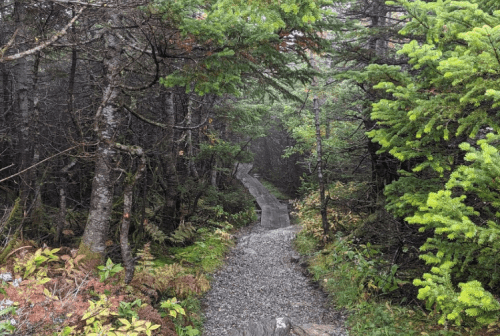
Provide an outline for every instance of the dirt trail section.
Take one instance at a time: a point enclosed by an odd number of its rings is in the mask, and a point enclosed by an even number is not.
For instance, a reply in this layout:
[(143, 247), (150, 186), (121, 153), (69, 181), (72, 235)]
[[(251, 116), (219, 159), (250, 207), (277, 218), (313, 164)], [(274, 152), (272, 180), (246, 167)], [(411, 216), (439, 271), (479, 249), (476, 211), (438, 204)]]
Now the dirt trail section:
[(228, 257), (226, 266), (215, 274), (211, 289), (204, 298), (203, 305), (206, 318), (204, 336), (283, 336), (287, 335), (310, 336), (342, 336), (347, 335), (342, 314), (328, 307), (325, 295), (314, 287), (306, 276), (302, 274), (301, 268), (296, 262), (300, 259), (290, 244), (299, 227), (290, 225), (287, 208), (266, 190), (258, 180), (248, 174), (253, 166), (240, 163), (237, 176), (256, 199), (262, 210), (261, 222), (240, 232), (237, 244)]

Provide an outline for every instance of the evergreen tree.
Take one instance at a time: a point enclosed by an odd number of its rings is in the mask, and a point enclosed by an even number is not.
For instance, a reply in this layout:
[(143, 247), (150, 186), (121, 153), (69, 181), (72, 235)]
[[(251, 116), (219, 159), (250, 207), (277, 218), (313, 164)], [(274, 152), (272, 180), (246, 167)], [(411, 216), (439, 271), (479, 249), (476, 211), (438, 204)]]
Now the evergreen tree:
[(372, 117), (380, 127), (369, 132), (371, 138), (382, 146), (380, 152), (389, 153), (401, 161), (400, 178), (386, 187), (388, 207), (396, 216), (406, 217), (409, 222), (423, 225), (422, 230), (433, 229), (434, 236), (428, 239), (421, 249), (428, 252), (421, 257), (428, 263), (437, 265), (424, 275), (424, 280), (416, 280), (415, 284), (422, 287), (418, 296), (443, 312), (441, 323), (451, 320), (459, 323), (468, 316), (476, 318), (479, 323), (489, 323), (497, 317), (500, 305), (486, 289), (497, 295), (499, 271), (495, 269), (499, 247), (495, 242), (498, 232), (498, 190), (493, 184), (498, 175), (494, 164), (498, 150), (498, 136), (489, 134), (488, 139), (479, 141), (480, 150), (475, 148), (477, 140), (483, 138), (486, 133), (498, 133), (500, 125), (498, 115), (500, 59), (498, 53), (500, 45), (500, 7), (496, 1), (486, 0), (460, 1), (401, 1), (391, 2), (405, 7), (411, 20), (400, 33), (411, 38), (398, 53), (407, 57), (412, 68), (406, 69), (400, 66), (370, 65), (367, 71), (373, 76), (386, 79), (379, 82), (375, 87), (390, 96), (373, 104)]

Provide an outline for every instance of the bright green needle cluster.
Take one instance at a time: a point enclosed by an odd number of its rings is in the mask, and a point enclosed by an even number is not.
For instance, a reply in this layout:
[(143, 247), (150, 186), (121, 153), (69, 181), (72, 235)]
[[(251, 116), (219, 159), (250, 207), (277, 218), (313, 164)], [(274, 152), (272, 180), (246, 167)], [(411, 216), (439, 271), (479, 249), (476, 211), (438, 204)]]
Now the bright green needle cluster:
[(458, 324), (466, 318), (473, 318), (480, 323), (488, 323), (499, 317), (500, 304), (489, 291), (498, 287), (500, 274), (499, 264), (500, 170), (499, 139), (500, 117), (500, 2), (488, 0), (454, 1), (450, 0), (424, 1), (402, 0), (391, 2), (405, 7), (411, 20), (400, 33), (411, 38), (397, 53), (408, 59), (410, 67), (372, 65), (367, 68), (368, 73), (381, 79), (375, 87), (388, 95), (374, 104), (372, 117), (381, 126), (367, 134), (382, 146), (380, 152), (388, 152), (401, 161), (400, 179), (387, 186), (388, 209), (409, 222), (421, 225), (421, 230), (433, 230), (434, 235), (421, 247), (423, 261), (435, 266), (420, 279), (415, 280), (414, 284), (421, 287), (418, 298), (426, 300), (429, 307), (435, 305), (442, 313), (441, 323), (451, 320)]

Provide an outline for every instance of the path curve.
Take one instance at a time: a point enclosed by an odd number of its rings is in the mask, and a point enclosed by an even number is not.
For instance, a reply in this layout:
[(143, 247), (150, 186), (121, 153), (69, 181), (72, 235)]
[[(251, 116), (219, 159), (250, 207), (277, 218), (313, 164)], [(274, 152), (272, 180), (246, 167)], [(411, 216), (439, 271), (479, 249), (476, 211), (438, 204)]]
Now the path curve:
[(320, 291), (314, 288), (309, 279), (302, 274), (300, 267), (292, 261), (297, 260), (297, 254), (290, 245), (299, 227), (290, 225), (286, 205), (280, 204), (278, 200), (267, 191), (258, 180), (248, 174), (252, 167), (247, 164), (240, 164), (237, 176), (256, 199), (262, 210), (262, 220), (251, 227), (243, 229), (239, 234), (236, 246), (227, 257), (226, 265), (215, 274), (211, 289), (202, 300), (206, 320), (203, 336), (281, 336), (288, 335), (311, 336), (346, 336), (343, 315), (329, 308), (326, 296)]

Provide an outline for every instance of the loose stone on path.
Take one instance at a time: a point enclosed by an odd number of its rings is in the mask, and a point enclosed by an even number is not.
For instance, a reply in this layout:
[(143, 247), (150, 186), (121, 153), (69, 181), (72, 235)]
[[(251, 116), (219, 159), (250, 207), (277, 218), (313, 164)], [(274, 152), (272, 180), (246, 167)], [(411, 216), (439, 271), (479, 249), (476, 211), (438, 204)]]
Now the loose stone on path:
[(278, 200), (268, 193), (258, 180), (248, 175), (252, 165), (240, 164), (237, 176), (249, 190), (263, 209), (267, 206), (267, 210), (262, 210), (262, 222), (242, 231), (235, 247), (229, 255), (225, 267), (215, 274), (211, 289), (203, 300), (204, 309), (206, 320), (203, 336), (284, 336), (288, 335), (307, 336), (346, 336), (343, 315), (329, 307), (327, 298), (322, 292), (316, 289), (302, 273), (298, 264), (292, 260), (297, 256), (290, 243), (299, 228), (295, 226), (290, 226), (286, 205), (280, 204)]

